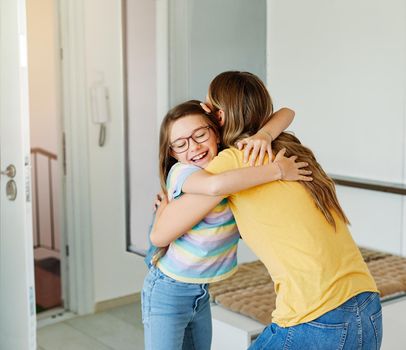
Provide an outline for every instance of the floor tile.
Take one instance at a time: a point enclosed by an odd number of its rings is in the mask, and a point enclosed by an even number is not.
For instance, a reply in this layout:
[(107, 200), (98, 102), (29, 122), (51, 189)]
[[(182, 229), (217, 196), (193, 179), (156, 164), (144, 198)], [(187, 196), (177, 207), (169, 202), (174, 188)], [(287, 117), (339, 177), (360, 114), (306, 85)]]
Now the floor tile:
[[(143, 349), (143, 331), (142, 329), (119, 318), (114, 316), (108, 312), (103, 312), (97, 314), (75, 318), (64, 322), (74, 328), (84, 333), (115, 350), (122, 350)], [(132, 311), (121, 311), (117, 312), (121, 315), (128, 315)]]
[(39, 329), (37, 333), (37, 340), (39, 347), (45, 350), (111, 350), (115, 348), (107, 346), (99, 341), (82, 333), (64, 322), (62, 322)]
[(143, 328), (142, 321), (141, 309), (141, 305), (140, 302), (122, 306), (105, 311), (109, 314), (122, 320), (139, 328)]

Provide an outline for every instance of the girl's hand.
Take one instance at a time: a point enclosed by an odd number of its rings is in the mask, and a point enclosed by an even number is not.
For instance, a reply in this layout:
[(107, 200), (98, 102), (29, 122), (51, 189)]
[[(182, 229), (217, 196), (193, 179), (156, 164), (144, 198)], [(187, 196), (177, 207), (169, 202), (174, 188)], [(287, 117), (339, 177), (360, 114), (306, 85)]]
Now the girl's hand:
[(245, 164), (249, 161), (250, 166), (258, 165), (263, 165), (264, 163), (265, 154), (268, 153), (268, 164), (272, 158), (272, 148), (271, 144), (273, 139), (266, 133), (260, 130), (254, 135), (250, 137), (241, 140), (237, 142), (237, 148), (241, 151), (244, 147), (244, 153), (243, 160)]
[(296, 162), (297, 156), (292, 156), (288, 158), (284, 156), (286, 149), (280, 150), (273, 161), (279, 166), (281, 173), (281, 180), (292, 181), (311, 181), (314, 179), (309, 176), (312, 172), (303, 168), (308, 166), (308, 162)]

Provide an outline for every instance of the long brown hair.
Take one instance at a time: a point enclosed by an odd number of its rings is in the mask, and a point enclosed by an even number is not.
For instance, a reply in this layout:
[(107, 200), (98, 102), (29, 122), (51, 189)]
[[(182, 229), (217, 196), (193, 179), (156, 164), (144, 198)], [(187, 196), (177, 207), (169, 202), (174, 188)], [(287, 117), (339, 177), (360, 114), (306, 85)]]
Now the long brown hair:
[[(247, 72), (229, 71), (220, 74), (214, 78), (209, 87), (208, 97), (213, 106), (214, 111), (223, 110), (224, 114), (223, 136), (222, 140), (225, 146), (229, 147), (234, 146), (237, 141), (244, 137), (253, 135), (271, 119), (273, 110), (271, 98), (263, 82), (255, 75)], [(284, 132), (273, 141), (272, 148), (276, 152), (286, 147), (286, 157), (297, 156), (299, 161), (307, 162), (312, 173), (313, 181), (300, 183), (308, 190), (317, 206), (330, 224), (336, 227), (332, 212), (336, 213), (345, 223), (349, 222), (337, 199), (334, 182), (324, 171), (309, 148), (302, 145), (298, 138), (291, 134)]]
[(194, 100), (189, 100), (174, 107), (168, 111), (161, 124), (159, 142), (159, 168), (160, 182), (162, 190), (166, 192), (166, 180), (171, 167), (178, 161), (171, 155), (170, 148), (170, 134), (172, 125), (175, 121), (187, 116), (196, 115), (200, 115), (204, 117), (208, 126), (210, 126), (216, 135), (219, 136), (219, 126), (217, 118), (212, 113), (206, 113), (200, 105), (200, 101)]

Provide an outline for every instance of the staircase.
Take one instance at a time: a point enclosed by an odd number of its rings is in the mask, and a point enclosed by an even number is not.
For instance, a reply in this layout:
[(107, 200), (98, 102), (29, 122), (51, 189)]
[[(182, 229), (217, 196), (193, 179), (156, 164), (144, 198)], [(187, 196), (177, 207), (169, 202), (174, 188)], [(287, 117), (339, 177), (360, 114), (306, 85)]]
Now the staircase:
[(61, 275), (60, 252), (59, 245), (60, 239), (57, 210), (58, 198), (58, 183), (55, 179), (54, 175), (57, 170), (57, 156), (50, 152), (41, 148), (31, 148), (32, 163), (33, 195), (32, 201), (33, 203), (33, 223), (35, 282), (37, 312), (39, 312), (63, 305), (61, 291)]

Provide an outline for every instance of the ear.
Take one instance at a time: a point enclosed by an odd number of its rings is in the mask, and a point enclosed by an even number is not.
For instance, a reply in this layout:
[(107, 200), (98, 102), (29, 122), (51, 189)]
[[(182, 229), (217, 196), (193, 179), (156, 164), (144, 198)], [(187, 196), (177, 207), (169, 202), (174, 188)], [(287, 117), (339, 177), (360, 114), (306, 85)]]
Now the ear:
[(219, 124), (222, 128), (224, 125), (225, 120), (225, 116), (224, 111), (220, 109), (216, 113), (216, 118), (218, 119), (219, 123)]

